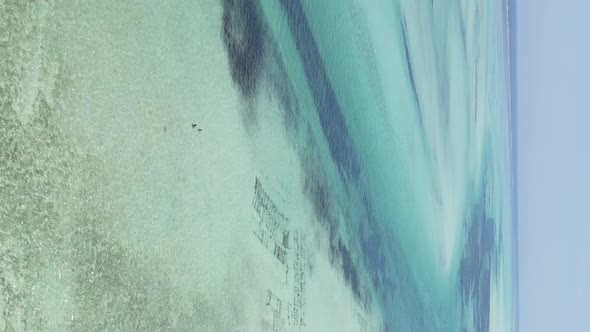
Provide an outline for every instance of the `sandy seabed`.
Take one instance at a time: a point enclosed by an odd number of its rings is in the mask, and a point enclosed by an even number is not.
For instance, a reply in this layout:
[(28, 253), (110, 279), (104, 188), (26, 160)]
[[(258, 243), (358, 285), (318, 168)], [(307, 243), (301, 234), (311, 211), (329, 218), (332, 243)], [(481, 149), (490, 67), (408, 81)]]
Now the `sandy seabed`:
[[(379, 317), (364, 310), (328, 259), (327, 234), (313, 219), (312, 209), (303, 195), (298, 157), (286, 138), (276, 99), (267, 94), (245, 101), (232, 81), (221, 33), (222, 7), (219, 1), (179, 1), (165, 5), (157, 1), (73, 1), (0, 4), (0, 55), (5, 60), (0, 66), (0, 301), (0, 331), (171, 331), (379, 331)], [(250, 112), (257, 114), (254, 122), (247, 122)]]

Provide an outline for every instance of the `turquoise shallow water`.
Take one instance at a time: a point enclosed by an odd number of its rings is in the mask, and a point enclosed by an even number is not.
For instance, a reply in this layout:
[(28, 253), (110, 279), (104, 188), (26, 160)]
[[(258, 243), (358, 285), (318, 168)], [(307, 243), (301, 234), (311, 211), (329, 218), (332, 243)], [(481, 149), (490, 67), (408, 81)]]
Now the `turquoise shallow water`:
[(154, 0), (54, 1), (0, 2), (0, 91), (0, 331), (502, 331), (514, 329), (511, 143), (505, 9), (501, 2), (444, 1), (176, 0), (169, 3)]
[[(355, 263), (355, 272), (350, 272), (353, 287), (367, 287), (377, 299), (390, 330), (463, 330), (471, 331), (513, 329), (511, 202), (510, 123), (504, 8), (502, 3), (379, 1), (362, 2), (282, 1), (281, 5), (261, 2), (272, 33), (285, 62), (302, 62), (301, 66), (291, 65), (293, 89), (315, 104), (316, 113), (306, 114), (310, 122), (319, 122), (318, 140), (327, 146), (331, 156), (324, 167), (330, 200), (349, 217), (331, 226), (336, 238), (346, 238)], [(316, 204), (328, 210), (324, 201)]]

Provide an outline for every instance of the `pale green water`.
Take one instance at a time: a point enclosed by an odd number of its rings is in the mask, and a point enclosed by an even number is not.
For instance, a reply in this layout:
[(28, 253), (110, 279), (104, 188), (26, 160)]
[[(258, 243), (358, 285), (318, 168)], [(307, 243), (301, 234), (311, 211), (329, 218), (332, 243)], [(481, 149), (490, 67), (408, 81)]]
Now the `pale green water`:
[[(298, 290), (310, 299), (328, 298), (344, 284), (353, 304), (341, 303), (345, 310), (359, 312), (358, 325), (345, 325), (351, 331), (501, 331), (513, 329), (513, 257), (509, 103), (503, 3), (459, 1), (237, 1), (107, 1), (92, 3), (72, 0), (0, 4), (0, 110), (0, 331), (289, 331), (340, 330), (344, 323), (310, 310), (297, 295)], [(286, 219), (288, 235), (268, 253), (253, 234), (252, 186), (260, 178)], [(293, 270), (302, 269), (310, 286), (321, 269), (312, 265), (321, 245), (313, 232), (324, 234), (328, 262), (338, 277), (335, 288), (314, 294), (296, 281)], [(277, 248), (285, 250), (287, 272), (276, 268)], [(309, 260), (296, 259), (300, 243), (305, 244)], [(223, 38), (226, 14), (232, 24), (229, 40)], [(254, 58), (231, 54), (230, 47), (251, 52)], [(306, 311), (307, 325), (294, 318), (296, 310)], [(283, 307), (267, 299), (270, 290), (279, 295)], [(308, 238), (288, 248), (295, 235)], [(371, 313), (384, 322), (366, 322)]]

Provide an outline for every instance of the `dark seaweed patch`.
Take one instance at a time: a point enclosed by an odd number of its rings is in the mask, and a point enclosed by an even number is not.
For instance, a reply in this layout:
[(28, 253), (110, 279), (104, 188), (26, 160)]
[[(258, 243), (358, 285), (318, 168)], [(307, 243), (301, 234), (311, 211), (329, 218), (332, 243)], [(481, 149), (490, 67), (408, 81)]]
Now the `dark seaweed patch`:
[(304, 12), (303, 7), (299, 0), (280, 0), (281, 4), (287, 16), (289, 26), (299, 54), (310, 90), (312, 94), (324, 136), (328, 143), (332, 159), (338, 166), (342, 177), (345, 178), (345, 174), (356, 183), (358, 179), (360, 171), (359, 158), (354, 146), (354, 142), (349, 134), (345, 119), (330, 81), (316, 42)]
[(332, 202), (333, 198), (324, 177), (321, 176), (318, 171), (309, 170), (306, 176), (304, 188), (307, 196), (311, 202), (317, 219), (327, 231), (329, 236), (329, 259), (332, 264), (341, 268), (345, 281), (351, 288), (356, 299), (366, 306), (368, 301), (363, 293), (359, 277), (359, 272), (351, 256), (349, 249), (343, 241), (339, 233), (338, 220), (334, 206)]
[(310, 199), (311, 199), (315, 214), (318, 219), (324, 222), (328, 221), (333, 219), (331, 214), (330, 195), (327, 185), (318, 181), (318, 178), (312, 175), (311, 175), (306, 178), (305, 185), (306, 193)]
[(406, 62), (408, 72), (409, 80), (411, 85), (413, 96), (416, 101), (417, 109), (418, 116), (421, 128), (423, 128), (423, 122), (420, 101), (418, 96), (413, 73), (413, 69), (409, 52), (407, 36), (407, 26), (405, 17), (402, 17), (402, 25), (403, 43), (405, 52)]
[(340, 238), (338, 241), (338, 250), (340, 254), (342, 262), (342, 268), (344, 275), (346, 281), (348, 282), (356, 296), (360, 297), (360, 289), (358, 272), (356, 267), (353, 262), (348, 249)]
[(482, 195), (482, 199), (472, 207), (472, 211), (470, 215), (471, 221), (467, 224), (466, 235), (467, 241), (463, 256), (460, 265), (459, 280), (463, 303), (463, 307), (471, 303), (474, 307), (474, 326), (477, 331), (487, 331), (489, 327), (489, 311), (490, 281), (492, 274), (492, 262), (497, 253), (495, 249), (496, 243), (496, 236), (495, 223), (493, 219), (487, 215), (485, 205), (485, 195)]
[(260, 17), (258, 7), (256, 1), (252, 0), (224, 0), (223, 5), (224, 9), (223, 18), (223, 40), (225, 44), (229, 59), (231, 75), (234, 81), (238, 86), (243, 96), (250, 97), (256, 93), (261, 70), (264, 51), (263, 24)]

